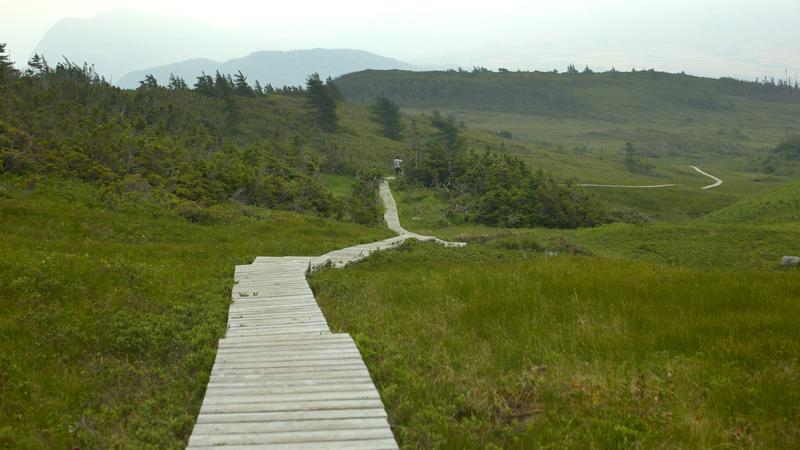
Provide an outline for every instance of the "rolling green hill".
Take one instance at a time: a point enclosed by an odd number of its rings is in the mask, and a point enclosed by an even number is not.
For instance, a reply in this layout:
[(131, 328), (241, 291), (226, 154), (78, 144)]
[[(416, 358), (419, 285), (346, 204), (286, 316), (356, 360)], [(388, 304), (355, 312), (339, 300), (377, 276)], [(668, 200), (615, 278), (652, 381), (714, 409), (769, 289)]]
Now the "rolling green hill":
[(709, 222), (722, 223), (740, 223), (761, 224), (796, 223), (800, 222), (800, 183), (792, 183), (773, 190), (750, 197), (745, 200), (709, 214), (706, 218)]
[(713, 79), (651, 71), (580, 74), (532, 72), (417, 72), (394, 70), (384, 71), (369, 70), (342, 76), (335, 81), (348, 100), (364, 103), (372, 101), (380, 95), (390, 97), (402, 107), (413, 108), (457, 108), (569, 118), (593, 119), (613, 122), (642, 121), (669, 116), (688, 118), (693, 114), (741, 114), (748, 118), (757, 112), (768, 113), (773, 121), (789, 123), (792, 114), (800, 110), (800, 90), (786, 86), (776, 86), (725, 79)]
[[(347, 99), (366, 104), (385, 94), (410, 114), (429, 114), (436, 109), (464, 124), (472, 148), (498, 148), (522, 158), (529, 164), (578, 183), (599, 184), (643, 185), (676, 184), (671, 188), (649, 190), (586, 188), (617, 209), (633, 208), (657, 220), (687, 220), (733, 204), (759, 192), (772, 189), (797, 177), (796, 164), (766, 163), (774, 148), (788, 135), (800, 132), (800, 90), (787, 86), (647, 71), (582, 74), (527, 72), (451, 72), (364, 71), (343, 76), (335, 82)], [(654, 169), (648, 173), (632, 172), (625, 167), (625, 145), (630, 142), (638, 158)], [(705, 180), (688, 166), (696, 165), (726, 181), (721, 188), (698, 192)], [(778, 167), (767, 176), (766, 167)]]

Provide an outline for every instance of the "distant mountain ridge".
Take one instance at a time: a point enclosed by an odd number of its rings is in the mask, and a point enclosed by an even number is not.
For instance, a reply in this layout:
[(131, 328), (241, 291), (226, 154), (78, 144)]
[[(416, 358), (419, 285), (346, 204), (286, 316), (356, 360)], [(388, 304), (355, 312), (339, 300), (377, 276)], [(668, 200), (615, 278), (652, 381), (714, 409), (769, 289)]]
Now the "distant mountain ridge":
[(167, 81), (170, 73), (181, 76), (191, 85), (202, 71), (212, 74), (217, 70), (223, 73), (234, 73), (241, 70), (252, 84), (255, 80), (277, 86), (302, 84), (309, 73), (318, 72), (322, 77), (335, 76), (367, 69), (416, 69), (411, 64), (359, 50), (341, 49), (320, 49), (281, 51), (259, 51), (281, 44), (246, 31), (219, 28), (190, 18), (163, 16), (127, 10), (114, 10), (86, 18), (66, 18), (59, 20), (43, 36), (33, 52), (45, 56), (52, 66), (65, 59), (80, 64), (86, 62), (94, 66), (97, 72), (113, 83), (126, 88), (136, 87), (146, 74), (151, 73), (163, 84)]
[(338, 76), (367, 69), (384, 70), (396, 69), (413, 70), (416, 66), (394, 59), (374, 54), (363, 50), (345, 49), (317, 49), (285, 51), (258, 51), (243, 57), (220, 62), (209, 59), (196, 59), (134, 71), (126, 74), (119, 80), (118, 85), (124, 88), (135, 88), (147, 74), (152, 74), (161, 84), (165, 84), (171, 74), (184, 78), (188, 84), (192, 85), (197, 77), (203, 72), (213, 75), (217, 71), (224, 74), (240, 71), (247, 77), (249, 83), (253, 84), (257, 80), (263, 85), (270, 83), (275, 87), (303, 84), (310, 73), (318, 72), (322, 78)]

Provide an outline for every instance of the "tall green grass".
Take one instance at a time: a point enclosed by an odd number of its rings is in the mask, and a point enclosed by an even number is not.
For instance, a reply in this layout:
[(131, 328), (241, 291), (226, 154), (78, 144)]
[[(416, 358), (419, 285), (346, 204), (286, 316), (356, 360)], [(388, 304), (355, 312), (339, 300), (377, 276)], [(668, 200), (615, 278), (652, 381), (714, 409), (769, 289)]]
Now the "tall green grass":
[(85, 448), (184, 448), (203, 397), (219, 338), (224, 334), (235, 264), (249, 264), (256, 255), (317, 255), (344, 246), (381, 239), (391, 234), (385, 229), (356, 226), (308, 216), (229, 205), (221, 208), (219, 221), (208, 225), (191, 224), (172, 211), (146, 199), (119, 197), (81, 183), (48, 179), (2, 177), (0, 181), (0, 381), (0, 448), (18, 449)]
[(432, 245), (416, 244), (372, 257), (366, 262), (341, 271), (325, 271), (312, 276), (312, 286), (332, 327), (354, 335), (385, 401), (394, 431), (404, 448), (793, 448), (800, 439), (800, 392), (795, 388), (800, 372), (800, 332), (795, 319), (800, 316), (800, 272), (698, 271), (653, 264), (591, 257), (541, 257), (526, 251), (495, 250), (475, 244), (463, 249), (445, 249)]

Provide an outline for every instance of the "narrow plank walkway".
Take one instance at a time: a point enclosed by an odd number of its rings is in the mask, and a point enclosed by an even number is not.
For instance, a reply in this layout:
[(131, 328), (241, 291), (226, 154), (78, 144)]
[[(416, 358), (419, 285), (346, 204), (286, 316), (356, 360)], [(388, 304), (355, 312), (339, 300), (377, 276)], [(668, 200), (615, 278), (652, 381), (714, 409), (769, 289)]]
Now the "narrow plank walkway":
[(465, 245), (409, 232), (402, 228), (388, 183), (385, 179), (380, 186), (387, 226), (399, 235), (382, 241), (333, 251), (318, 257), (257, 257), (253, 263), (236, 267), (226, 336), (219, 341), (218, 350), (203, 403), (187, 447), (191, 449), (219, 448), (234, 449), (396, 449), (397, 445), (388, 422), (383, 404), (360, 354), (349, 334), (331, 332), (306, 280), (306, 273), (329, 264), (337, 268), (362, 260), (375, 251), (391, 249), (409, 239), (433, 241), (450, 246)]

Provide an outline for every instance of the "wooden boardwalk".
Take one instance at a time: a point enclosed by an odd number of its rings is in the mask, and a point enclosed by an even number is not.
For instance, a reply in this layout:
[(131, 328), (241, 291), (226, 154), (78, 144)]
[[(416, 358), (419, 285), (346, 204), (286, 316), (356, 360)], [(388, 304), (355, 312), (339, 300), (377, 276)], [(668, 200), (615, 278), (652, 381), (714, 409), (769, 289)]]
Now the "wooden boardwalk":
[(408, 232), (402, 228), (388, 184), (385, 180), (379, 189), (386, 209), (385, 217), (388, 227), (400, 235), (382, 241), (337, 250), (318, 257), (259, 257), (250, 265), (237, 266), (226, 335), (220, 342), (203, 403), (187, 447), (191, 449), (219, 448), (240, 449), (274, 448), (289, 449), (396, 449), (397, 445), (390, 428), (383, 404), (357, 348), (349, 334), (331, 332), (306, 280), (307, 272), (328, 264), (338, 268), (365, 258), (372, 252), (393, 248), (408, 239), (433, 240), (445, 245), (462, 245)]

